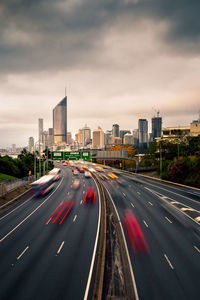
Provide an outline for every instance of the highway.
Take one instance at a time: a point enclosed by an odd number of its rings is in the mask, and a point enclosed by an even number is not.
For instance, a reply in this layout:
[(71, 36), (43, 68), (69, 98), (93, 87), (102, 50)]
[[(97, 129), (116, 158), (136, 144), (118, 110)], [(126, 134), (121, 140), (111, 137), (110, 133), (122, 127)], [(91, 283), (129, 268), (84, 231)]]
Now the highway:
[[(151, 180), (138, 175), (133, 175), (111, 169), (104, 169), (103, 173), (96, 171), (96, 173), (113, 201), (119, 215), (124, 232), (131, 262), (131, 266), (134, 274), (139, 300), (150, 299), (170, 300), (185, 299), (199, 299), (200, 273), (200, 230), (198, 222), (193, 221), (195, 217), (200, 216), (200, 200), (193, 189), (188, 190), (190, 193), (183, 188), (162, 183)], [(140, 226), (147, 242), (149, 251), (145, 253), (135, 252), (131, 248), (123, 220), (124, 215), (127, 209), (132, 211)], [(113, 172), (119, 177), (116, 179), (111, 179), (107, 174)], [(94, 169), (96, 165), (91, 165)]]
[[(90, 299), (92, 283), (92, 276), (94, 272), (96, 250), (98, 241), (101, 208), (99, 198), (99, 194), (97, 186), (92, 178), (85, 178), (84, 174), (73, 175), (71, 166), (56, 165), (62, 169), (60, 181), (56, 182), (54, 188), (50, 193), (43, 197), (39, 198), (28, 195), (20, 202), (15, 206), (0, 215), (0, 300), (45, 299)], [(89, 187), (93, 187), (96, 192), (95, 204), (83, 203), (85, 194)], [(75, 178), (80, 180), (80, 188), (76, 190), (71, 188)]]

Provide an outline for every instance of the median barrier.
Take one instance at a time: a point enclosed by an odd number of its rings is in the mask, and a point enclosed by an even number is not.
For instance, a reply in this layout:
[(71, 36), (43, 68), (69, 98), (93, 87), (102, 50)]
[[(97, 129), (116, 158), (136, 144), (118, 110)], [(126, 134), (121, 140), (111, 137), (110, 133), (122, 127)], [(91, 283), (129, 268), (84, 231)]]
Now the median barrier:
[(96, 259), (96, 270), (94, 278), (94, 282), (92, 296), (92, 300), (100, 300), (102, 299), (102, 295), (104, 279), (105, 262), (106, 244), (106, 209), (105, 196), (104, 191), (100, 182), (96, 176), (92, 172), (92, 175), (98, 186), (100, 192), (101, 210), (100, 230), (99, 241), (98, 249)]

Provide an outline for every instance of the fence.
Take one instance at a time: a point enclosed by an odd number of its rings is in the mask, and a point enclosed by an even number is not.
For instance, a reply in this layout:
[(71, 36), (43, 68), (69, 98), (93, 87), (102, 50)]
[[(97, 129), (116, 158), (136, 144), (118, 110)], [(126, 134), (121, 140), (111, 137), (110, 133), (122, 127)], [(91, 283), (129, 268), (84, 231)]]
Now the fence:
[(4, 196), (8, 193), (16, 189), (17, 188), (22, 186), (28, 183), (30, 183), (34, 181), (34, 176), (28, 176), (21, 179), (12, 179), (6, 180), (1, 183), (0, 184), (0, 197)]

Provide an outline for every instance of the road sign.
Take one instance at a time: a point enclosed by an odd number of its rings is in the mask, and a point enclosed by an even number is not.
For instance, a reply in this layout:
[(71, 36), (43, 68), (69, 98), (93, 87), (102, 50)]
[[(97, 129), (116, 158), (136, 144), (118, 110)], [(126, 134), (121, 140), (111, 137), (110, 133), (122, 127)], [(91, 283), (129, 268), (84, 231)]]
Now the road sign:
[(82, 159), (86, 161), (90, 161), (90, 152), (88, 151), (55, 151), (51, 152), (51, 159), (54, 160), (78, 160)]

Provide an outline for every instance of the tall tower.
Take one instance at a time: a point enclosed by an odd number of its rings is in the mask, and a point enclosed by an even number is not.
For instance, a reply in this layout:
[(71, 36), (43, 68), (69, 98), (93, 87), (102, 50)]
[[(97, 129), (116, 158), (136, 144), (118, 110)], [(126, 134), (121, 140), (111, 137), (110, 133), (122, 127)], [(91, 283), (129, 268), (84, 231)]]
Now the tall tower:
[(145, 119), (139, 119), (138, 124), (138, 130), (139, 144), (148, 144), (148, 121)]
[(153, 117), (152, 120), (152, 138), (154, 142), (155, 140), (155, 138), (160, 137), (161, 137), (162, 133), (162, 117), (159, 116), (159, 110), (157, 113), (157, 117)]
[(39, 147), (39, 151), (40, 153), (42, 149), (43, 137), (43, 120), (44, 119), (40, 118), (38, 120), (38, 135)]
[(117, 124), (113, 124), (112, 129), (112, 133), (114, 137), (119, 137), (120, 136), (119, 133), (119, 125)]
[(67, 96), (65, 96), (55, 107), (53, 110), (53, 130), (54, 140), (54, 144), (58, 145), (60, 144), (67, 143)]

